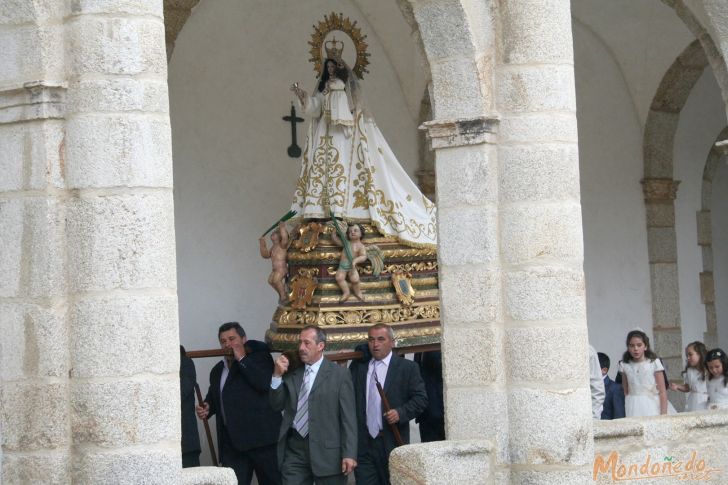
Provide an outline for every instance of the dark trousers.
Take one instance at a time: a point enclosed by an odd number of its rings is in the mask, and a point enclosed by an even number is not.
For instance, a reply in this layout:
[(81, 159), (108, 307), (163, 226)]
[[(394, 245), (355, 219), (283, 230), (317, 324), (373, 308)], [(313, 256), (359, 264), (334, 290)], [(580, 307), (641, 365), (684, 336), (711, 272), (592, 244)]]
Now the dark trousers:
[(310, 463), (309, 444), (308, 437), (304, 438), (299, 435), (295, 430), (291, 429), (288, 434), (283, 462), (281, 468), (282, 481), (283, 485), (311, 485), (315, 482), (318, 485), (345, 485), (347, 480), (346, 476), (342, 474), (324, 477), (314, 476)]
[(358, 465), (355, 469), (356, 485), (385, 485), (390, 483), (389, 475), (388, 462), (389, 450), (386, 449), (383, 437), (380, 432), (379, 437), (375, 438), (367, 435), (367, 441), (368, 445), (365, 450), (359, 450), (358, 457)]
[(222, 440), (220, 454), (220, 461), (222, 466), (229, 467), (233, 469), (238, 480), (238, 485), (250, 485), (252, 480), (253, 472), (255, 472), (259, 485), (281, 485), (280, 473), (277, 464), (277, 453), (275, 444), (255, 448), (244, 451), (238, 451), (232, 445), (227, 429), (223, 426), (222, 435)]
[(422, 443), (428, 442), (445, 440), (444, 422), (444, 418), (429, 418), (420, 420), (419, 427), (420, 435)]
[(200, 467), (200, 461), (199, 459), (201, 451), (197, 450), (189, 452), (185, 453), (182, 453), (182, 468), (195, 467)]

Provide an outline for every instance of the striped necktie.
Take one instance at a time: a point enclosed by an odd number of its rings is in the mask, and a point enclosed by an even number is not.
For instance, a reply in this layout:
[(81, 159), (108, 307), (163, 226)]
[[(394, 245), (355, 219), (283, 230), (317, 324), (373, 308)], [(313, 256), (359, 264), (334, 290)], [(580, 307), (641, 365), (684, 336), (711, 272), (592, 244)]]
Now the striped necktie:
[(382, 427), (381, 400), (376, 384), (378, 383), (377, 370), (377, 364), (380, 362), (376, 360), (372, 360), (372, 372), (370, 378), (366, 414), (367, 427), (370, 435), (373, 439), (377, 437)]
[(308, 433), (308, 399), (310, 386), (309, 385), (309, 381), (312, 371), (311, 366), (306, 366), (304, 377), (299, 394), (296, 414), (294, 418), (294, 427), (302, 437), (306, 437)]

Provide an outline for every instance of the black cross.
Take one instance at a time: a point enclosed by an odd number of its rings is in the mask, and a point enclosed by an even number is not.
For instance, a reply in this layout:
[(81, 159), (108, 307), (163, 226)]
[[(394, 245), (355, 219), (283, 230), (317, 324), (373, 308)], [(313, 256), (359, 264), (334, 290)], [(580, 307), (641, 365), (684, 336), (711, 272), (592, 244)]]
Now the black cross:
[(295, 108), (292, 104), (291, 107), (290, 116), (285, 116), (282, 118), (283, 120), (291, 123), (291, 130), (292, 142), (287, 151), (288, 156), (292, 158), (297, 158), (301, 156), (301, 148), (297, 145), (296, 124), (298, 122), (303, 122), (304, 119), (296, 116), (296, 112)]

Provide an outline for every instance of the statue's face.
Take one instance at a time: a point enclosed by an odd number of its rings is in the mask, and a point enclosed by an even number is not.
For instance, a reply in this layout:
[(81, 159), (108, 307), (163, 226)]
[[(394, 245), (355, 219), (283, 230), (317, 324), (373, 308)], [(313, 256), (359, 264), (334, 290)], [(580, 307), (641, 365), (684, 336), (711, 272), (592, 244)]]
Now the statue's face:
[(326, 68), (328, 73), (330, 77), (334, 77), (336, 73), (336, 63), (332, 61), (328, 61), (326, 64)]
[(353, 225), (349, 227), (348, 232), (349, 239), (361, 239), (361, 231), (358, 225)]

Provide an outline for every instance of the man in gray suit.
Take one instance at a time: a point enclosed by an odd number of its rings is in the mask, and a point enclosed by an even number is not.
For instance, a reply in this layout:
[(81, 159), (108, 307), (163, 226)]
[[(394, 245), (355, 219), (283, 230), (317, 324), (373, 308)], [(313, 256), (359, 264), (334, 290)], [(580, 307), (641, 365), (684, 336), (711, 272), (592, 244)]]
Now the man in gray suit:
[(299, 339), (299, 357), (305, 365), (288, 373), (289, 361), (283, 354), (277, 358), (271, 382), (270, 401), (274, 410), (283, 412), (283, 418), (279, 435), (278, 456), (283, 485), (310, 485), (315, 481), (317, 485), (345, 485), (348, 476), (357, 465), (356, 458), (357, 436), (353, 386), (350, 375), (346, 368), (341, 367), (323, 358), (326, 336), (323, 330), (315, 326), (305, 326), (301, 332)]
[[(368, 361), (353, 362), (350, 368), (354, 385), (358, 426), (358, 466), (355, 473), (357, 485), (382, 485), (390, 483), (388, 463), (389, 455), (397, 445), (393, 428), (397, 429), (404, 443), (409, 444), (409, 421), (419, 416), (427, 406), (427, 394), (417, 363), (396, 355), (392, 351), (395, 342), (393, 329), (385, 324), (376, 324), (368, 329), (368, 345), (372, 358)], [(391, 409), (387, 411), (380, 397), (376, 383), (381, 385)]]

